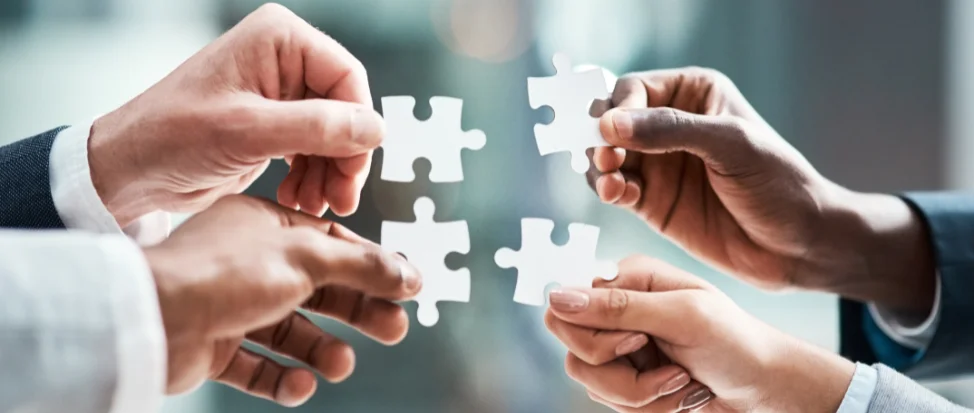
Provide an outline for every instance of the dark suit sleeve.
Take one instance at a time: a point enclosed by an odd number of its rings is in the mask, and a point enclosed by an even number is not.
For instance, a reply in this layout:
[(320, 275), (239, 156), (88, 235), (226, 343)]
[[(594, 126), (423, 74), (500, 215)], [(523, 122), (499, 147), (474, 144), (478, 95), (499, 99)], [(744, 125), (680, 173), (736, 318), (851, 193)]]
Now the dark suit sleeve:
[(56, 209), (52, 198), (49, 171), (50, 167), (49, 162), (51, 149), (55, 138), (65, 128), (61, 127), (30, 138), (0, 147), (0, 228), (25, 229), (63, 229), (64, 226)]
[(930, 345), (925, 349), (912, 355), (906, 354), (879, 331), (861, 304), (845, 301), (840, 304), (841, 352), (846, 356), (854, 360), (866, 362), (881, 362), (893, 365), (911, 376), (918, 378), (941, 378), (974, 373), (974, 359), (971, 355), (974, 348), (974, 303), (974, 194), (948, 193), (911, 193), (903, 197), (922, 218), (928, 228), (941, 282), (940, 320)]

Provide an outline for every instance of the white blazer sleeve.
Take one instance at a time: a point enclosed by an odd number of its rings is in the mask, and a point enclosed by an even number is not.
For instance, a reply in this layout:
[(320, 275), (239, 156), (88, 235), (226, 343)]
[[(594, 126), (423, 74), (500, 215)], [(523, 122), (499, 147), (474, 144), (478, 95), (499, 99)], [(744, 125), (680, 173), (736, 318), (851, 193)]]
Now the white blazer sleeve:
[(0, 412), (152, 413), (159, 410), (164, 393), (166, 368), (165, 337), (153, 279), (141, 251), (134, 242), (121, 235), (97, 235), (67, 232), (36, 232), (0, 231)]

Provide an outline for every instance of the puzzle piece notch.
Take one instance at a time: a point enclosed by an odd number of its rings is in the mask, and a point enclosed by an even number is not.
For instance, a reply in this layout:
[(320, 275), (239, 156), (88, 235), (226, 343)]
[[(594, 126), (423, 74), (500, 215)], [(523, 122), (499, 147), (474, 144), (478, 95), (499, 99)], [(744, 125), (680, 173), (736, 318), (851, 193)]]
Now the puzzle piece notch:
[(577, 72), (573, 71), (570, 59), (563, 53), (553, 55), (552, 62), (557, 72), (554, 76), (538, 78), (528, 78), (528, 88), (530, 107), (537, 109), (543, 106), (549, 106), (554, 112), (554, 120), (546, 125), (535, 125), (534, 132), (540, 154), (544, 156), (556, 152), (570, 152), (572, 169), (579, 173), (583, 173), (589, 169), (589, 161), (585, 153), (586, 149), (593, 147), (609, 146), (602, 136), (599, 127), (599, 119), (592, 117), (589, 112), (593, 101), (605, 99), (610, 95), (604, 69), (594, 68)]
[(461, 153), (462, 149), (479, 150), (486, 145), (486, 135), (480, 130), (463, 131), (461, 126), (463, 101), (457, 98), (437, 96), (430, 99), (432, 113), (429, 119), (422, 121), (415, 118), (414, 113), (416, 99), (410, 96), (388, 96), (381, 99), (383, 112), (388, 130), (383, 145), (384, 155), (380, 178), (387, 181), (398, 182), (410, 182), (416, 179), (413, 167), (416, 158), (427, 158), (431, 164), (429, 178), (431, 182), (458, 182), (464, 180)]
[(509, 248), (499, 249), (495, 254), (495, 262), (502, 268), (517, 268), (518, 276), (514, 297), (515, 302), (529, 305), (540, 306), (545, 304), (545, 289), (550, 285), (555, 284), (565, 287), (588, 287), (596, 276), (610, 281), (617, 276), (617, 267), (613, 262), (596, 260), (595, 255), (600, 229), (594, 226), (577, 223), (568, 224), (569, 242), (563, 246), (555, 245), (551, 240), (554, 222), (546, 219), (526, 218), (522, 220), (522, 241), (520, 250), (515, 251)]
[(414, 299), (418, 304), (417, 318), (422, 325), (429, 327), (435, 325), (440, 318), (437, 303), (441, 301), (466, 302), (470, 300), (471, 285), (469, 268), (450, 270), (445, 263), (446, 256), (451, 253), (468, 254), (470, 249), (469, 233), (466, 221), (434, 222), (435, 204), (430, 198), (420, 197), (414, 204), (415, 222), (400, 222), (384, 221), (381, 228), (380, 243), (383, 247), (406, 255), (411, 263), (423, 274), (423, 287)]

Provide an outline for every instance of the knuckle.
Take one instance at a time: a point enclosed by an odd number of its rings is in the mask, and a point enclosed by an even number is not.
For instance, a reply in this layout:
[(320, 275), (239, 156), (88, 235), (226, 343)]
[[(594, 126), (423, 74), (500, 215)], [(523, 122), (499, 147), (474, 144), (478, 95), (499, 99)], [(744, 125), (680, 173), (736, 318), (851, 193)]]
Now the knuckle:
[(567, 375), (573, 380), (580, 383), (581, 375), (581, 365), (577, 362), (575, 358), (572, 354), (568, 354), (565, 361), (565, 370)]
[(363, 245), (362, 256), (362, 261), (364, 264), (364, 269), (375, 275), (392, 275), (395, 271), (394, 267), (388, 258), (386, 253), (380, 246), (368, 244), (369, 245)]
[[(265, 120), (262, 119), (263, 113), (254, 105), (242, 102), (223, 106), (214, 110), (197, 112), (194, 122), (211, 130), (222, 131), (234, 131), (245, 132), (260, 124)], [(232, 134), (231, 138), (235, 139), (239, 139), (239, 134)]]
[(577, 356), (588, 364), (597, 365), (604, 363), (604, 358), (603, 353), (604, 353), (598, 344), (595, 339), (588, 339), (584, 340), (580, 340), (576, 345), (577, 348), (576, 355)]
[(694, 76), (707, 81), (710, 83), (722, 83), (730, 79), (720, 71), (714, 68), (697, 66), (690, 66), (686, 68), (686, 72)]
[(360, 60), (354, 59), (349, 68), (349, 75), (367, 82), (368, 76), (368, 72), (364, 64)]
[(736, 116), (731, 116), (726, 119), (726, 129), (728, 138), (738, 141), (748, 141), (750, 123), (744, 119)]
[(643, 73), (631, 73), (623, 76), (618, 79), (616, 85), (616, 90), (624, 91), (628, 91), (633, 89), (633, 87), (642, 85), (642, 79), (645, 74)]
[(678, 110), (670, 107), (662, 107), (651, 111), (648, 120), (653, 130), (645, 132), (649, 133), (652, 132), (670, 135), (680, 130), (689, 119), (681, 114)]
[(272, 39), (276, 42), (281, 40), (289, 36), (293, 27), (293, 20), (298, 19), (297, 15), (292, 11), (281, 4), (272, 2), (264, 4), (254, 11), (251, 15), (253, 19), (252, 31), (252, 35), (257, 36), (265, 40)]
[(286, 7), (278, 3), (270, 2), (262, 5), (257, 9), (256, 8), (255, 14), (262, 16), (283, 17), (288, 17), (294, 15), (292, 11)]
[(616, 288), (612, 288), (607, 291), (606, 298), (601, 306), (604, 316), (616, 318), (622, 316), (627, 311), (629, 304), (629, 294), (624, 290)]
[(649, 403), (654, 397), (649, 395), (646, 392), (632, 386), (628, 386), (625, 388), (620, 390), (619, 396), (623, 404), (629, 407), (641, 407)]
[(326, 237), (316, 229), (309, 227), (294, 227), (287, 229), (288, 233), (284, 241), (284, 249), (289, 251), (293, 258), (292, 262), (297, 263), (305, 262), (304, 258), (310, 258), (319, 256), (323, 254), (320, 246), (327, 242)]
[(359, 326), (363, 325), (363, 321), (368, 318), (366, 313), (369, 309), (368, 302), (369, 298), (363, 292), (357, 292), (352, 300), (352, 304), (347, 316), (348, 323), (352, 326)]
[(308, 130), (319, 137), (327, 136), (331, 130), (333, 120), (330, 118), (335, 116), (333, 111), (325, 110), (319, 110), (318, 113), (321, 116), (311, 116), (306, 119)]
[(658, 258), (649, 256), (637, 256), (640, 261), (641, 261), (643, 266), (644, 266), (649, 270), (654, 271), (660, 267), (664, 262)]
[(701, 321), (709, 319), (709, 316), (712, 311), (712, 300), (707, 297), (710, 294), (701, 290), (685, 290), (682, 295), (681, 300), (682, 306), (681, 313), (696, 320)]
[(299, 226), (290, 228), (290, 237), (295, 246), (300, 248), (311, 247), (319, 244), (325, 235), (315, 228), (303, 226)]
[[(237, 276), (251, 275), (258, 279), (267, 279), (267, 277), (276, 277), (271, 281), (266, 283), (267, 288), (275, 288), (283, 294), (287, 291), (290, 291), (292, 286), (297, 285), (296, 278), (292, 277), (296, 272), (294, 260), (290, 260), (271, 253), (266, 253), (255, 257), (249, 260), (236, 262), (232, 264), (231, 271)], [(288, 276), (281, 276), (283, 274)]]
[(752, 126), (750, 122), (742, 118), (735, 116), (728, 116), (722, 123), (723, 135), (725, 138), (723, 143), (738, 153), (745, 154), (753, 154), (759, 151), (761, 144), (758, 140), (761, 137), (752, 133)]
[(547, 329), (552, 332), (554, 333), (556, 331), (555, 318), (550, 312), (546, 312), (545, 316), (544, 317), (544, 323)]
[(271, 350), (280, 350), (291, 337), (292, 331), (297, 315), (293, 315), (286, 318), (275, 327), (271, 335)]
[(633, 73), (622, 76), (618, 79), (611, 95), (611, 103), (616, 106), (626, 99), (636, 91), (643, 88), (643, 77), (648, 75), (645, 73)]
[(228, 208), (240, 204), (244, 204), (250, 201), (248, 196), (237, 194), (232, 194), (223, 196), (216, 200), (210, 208)]

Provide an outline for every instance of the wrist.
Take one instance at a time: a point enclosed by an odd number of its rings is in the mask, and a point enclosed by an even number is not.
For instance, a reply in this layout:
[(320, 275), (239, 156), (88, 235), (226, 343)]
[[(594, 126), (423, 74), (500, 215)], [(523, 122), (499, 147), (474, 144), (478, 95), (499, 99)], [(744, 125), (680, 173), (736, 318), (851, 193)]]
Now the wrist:
[(208, 366), (207, 361), (200, 357), (200, 350), (205, 348), (209, 339), (203, 327), (206, 314), (202, 309), (194, 305), (192, 288), (181, 280), (195, 276), (186, 273), (185, 258), (164, 245), (143, 248), (143, 253), (155, 283), (159, 307), (166, 339), (167, 363), (167, 373), (166, 394), (180, 394), (197, 387), (200, 383), (194, 371)]
[(199, 314), (194, 302), (186, 299), (194, 296), (191, 283), (186, 282), (197, 275), (188, 272), (187, 260), (192, 258), (174, 251), (165, 242), (155, 246), (144, 248), (143, 252), (154, 282), (158, 296), (158, 301), (167, 337), (170, 342), (179, 342), (184, 339), (204, 337), (206, 333), (203, 322), (205, 317), (184, 317), (185, 314)]
[(860, 193), (834, 186), (823, 208), (823, 217), (819, 232), (804, 261), (798, 279), (804, 281), (801, 287), (833, 293), (856, 300), (875, 303), (885, 308), (927, 311), (932, 305), (935, 287), (935, 263), (929, 235), (921, 218), (905, 201), (893, 195)]
[(768, 383), (762, 393), (763, 405), (761, 411), (788, 412), (836, 413), (844, 398), (855, 373), (855, 364), (847, 359), (792, 337), (786, 335), (784, 340), (772, 362), (767, 375)]
[(116, 110), (93, 121), (88, 140), (88, 165), (93, 185), (102, 202), (115, 219), (119, 226), (124, 228), (141, 217), (156, 210), (149, 192), (149, 188), (141, 187), (138, 177), (140, 172), (137, 168), (138, 163), (126, 146), (130, 146), (126, 139), (121, 138), (125, 135)]

